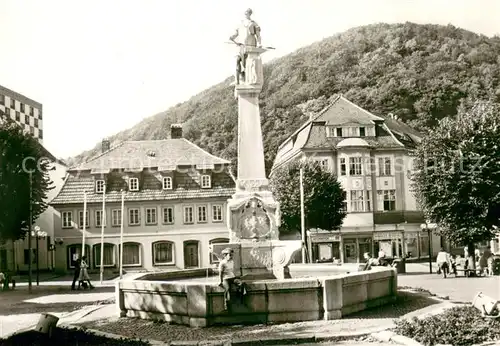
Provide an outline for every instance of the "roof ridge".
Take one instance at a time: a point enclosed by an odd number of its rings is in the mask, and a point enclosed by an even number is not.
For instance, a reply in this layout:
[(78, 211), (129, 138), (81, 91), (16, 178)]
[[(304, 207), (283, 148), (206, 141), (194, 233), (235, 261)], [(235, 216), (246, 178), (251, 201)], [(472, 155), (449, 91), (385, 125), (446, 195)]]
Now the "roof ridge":
[(106, 154), (117, 149), (118, 148), (124, 145), (126, 143), (131, 141), (122, 141), (113, 147), (108, 150), (104, 152), (102, 152), (98, 155), (87, 160), (71, 167), (67, 169), (70, 170), (74, 170), (78, 167), (96, 160)]
[(62, 192), (65, 185), (70, 176), (70, 173), (66, 172), (66, 175), (64, 181), (59, 190), (59, 192), (46, 204), (49, 204), (57, 198), (58, 198), (61, 193)]
[(366, 113), (372, 117), (377, 118), (374, 120), (385, 120), (385, 119), (372, 113), (369, 111), (357, 105), (348, 99), (344, 97), (341, 94), (340, 98), (341, 98), (347, 102), (351, 105), (364, 112), (365, 113)]

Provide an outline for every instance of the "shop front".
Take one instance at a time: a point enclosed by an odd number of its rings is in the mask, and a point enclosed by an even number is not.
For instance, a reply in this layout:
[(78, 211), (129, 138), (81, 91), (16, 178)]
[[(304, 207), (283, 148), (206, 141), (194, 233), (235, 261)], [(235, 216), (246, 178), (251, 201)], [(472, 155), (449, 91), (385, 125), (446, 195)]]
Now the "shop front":
[(403, 231), (375, 231), (373, 235), (374, 247), (374, 255), (378, 257), (378, 252), (382, 250), (387, 257), (400, 257), (404, 254), (403, 239)]
[(322, 232), (310, 232), (310, 241), (312, 252), (312, 262), (317, 263), (330, 262), (341, 261), (341, 235), (337, 232), (329, 232), (326, 231)]
[(342, 243), (343, 251), (343, 263), (359, 263), (365, 261), (363, 257), (364, 253), (369, 252), (367, 253), (373, 254), (373, 248), (372, 233), (367, 233), (365, 234), (343, 234), (341, 239)]

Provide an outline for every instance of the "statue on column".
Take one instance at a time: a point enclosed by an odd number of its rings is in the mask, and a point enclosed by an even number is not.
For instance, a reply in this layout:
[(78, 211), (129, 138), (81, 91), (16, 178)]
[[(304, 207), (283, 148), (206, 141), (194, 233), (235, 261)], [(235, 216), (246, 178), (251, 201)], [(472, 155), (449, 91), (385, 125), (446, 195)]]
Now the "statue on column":
[[(246, 51), (246, 47), (261, 47), (261, 38), (260, 34), (261, 30), (260, 26), (251, 18), (252, 14), (252, 9), (247, 9), (245, 13), (245, 19), (243, 19), (240, 25), (232, 36), (230, 36), (230, 40), (236, 44), (239, 48), (238, 54), (236, 57), (236, 70), (235, 81), (237, 85), (241, 82), (245, 80), (246, 64), (246, 60), (248, 55)], [(237, 37), (242, 42), (236, 41)]]

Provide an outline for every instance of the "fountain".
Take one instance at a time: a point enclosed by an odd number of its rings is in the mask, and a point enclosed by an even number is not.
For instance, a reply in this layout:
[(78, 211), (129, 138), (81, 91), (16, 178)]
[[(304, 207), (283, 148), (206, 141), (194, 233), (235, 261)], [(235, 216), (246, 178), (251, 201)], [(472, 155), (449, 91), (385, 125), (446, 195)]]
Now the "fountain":
[(262, 48), (260, 41), (260, 27), (250, 18), (252, 10), (247, 10), (240, 32), (244, 32), (243, 43), (235, 41), (236, 34), (230, 38), (239, 48), (235, 81), (235, 96), (238, 101), (238, 175), (235, 193), (228, 202), (228, 224), (230, 244), (213, 244), (211, 250), (217, 257), (224, 248), (231, 248), (234, 254), (235, 272), (245, 283), (247, 293), (243, 302), (231, 302), (230, 314), (224, 310), (223, 289), (217, 285), (215, 270), (210, 268), (146, 274), (135, 280), (118, 282), (116, 288), (116, 303), (120, 316), (156, 319), (197, 327), (215, 324), (268, 323), (340, 318), (344, 315), (389, 302), (395, 298), (397, 287), (397, 279), (395, 270), (382, 267), (359, 273), (359, 266), (302, 264), (290, 265), (292, 258), (302, 247), (302, 241), (279, 241), (280, 209), (271, 192), (265, 172), (264, 155), (258, 98), (263, 86), (263, 71), (261, 55), (271, 48)]

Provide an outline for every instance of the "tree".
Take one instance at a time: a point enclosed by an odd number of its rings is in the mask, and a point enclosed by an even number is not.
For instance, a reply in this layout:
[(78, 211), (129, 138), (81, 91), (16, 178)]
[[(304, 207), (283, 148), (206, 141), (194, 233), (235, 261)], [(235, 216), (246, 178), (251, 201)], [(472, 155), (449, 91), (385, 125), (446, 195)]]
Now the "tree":
[(477, 101), (473, 105), (461, 106), (456, 117), (443, 119), (422, 141), (415, 151), (415, 170), (412, 174), (413, 189), (427, 217), (439, 224), (441, 234), (456, 244), (468, 245), (470, 255), (474, 255), (474, 243), (491, 239), (494, 235), (494, 228), (499, 227), (500, 207), (500, 105), (485, 101)]
[[(0, 115), (0, 240), (17, 240), (25, 237), (29, 227), (47, 207), (46, 199), (48, 191), (52, 188), (48, 173), (50, 161), (44, 158), (43, 150), (37, 140), (30, 135), (24, 133), (21, 127), (14, 122)], [(30, 203), (32, 208), (30, 221)]]
[(273, 174), (270, 181), (271, 187), (275, 197), (280, 204), (282, 216), (280, 231), (287, 232), (293, 232), (301, 229), (300, 181), (300, 169), (303, 168), (304, 199), (305, 225), (307, 229), (314, 228), (318, 228), (326, 230), (335, 230), (340, 228), (346, 214), (343, 208), (344, 196), (344, 192), (335, 175), (321, 167), (319, 163), (308, 160), (306, 161), (294, 161), (277, 169)]

